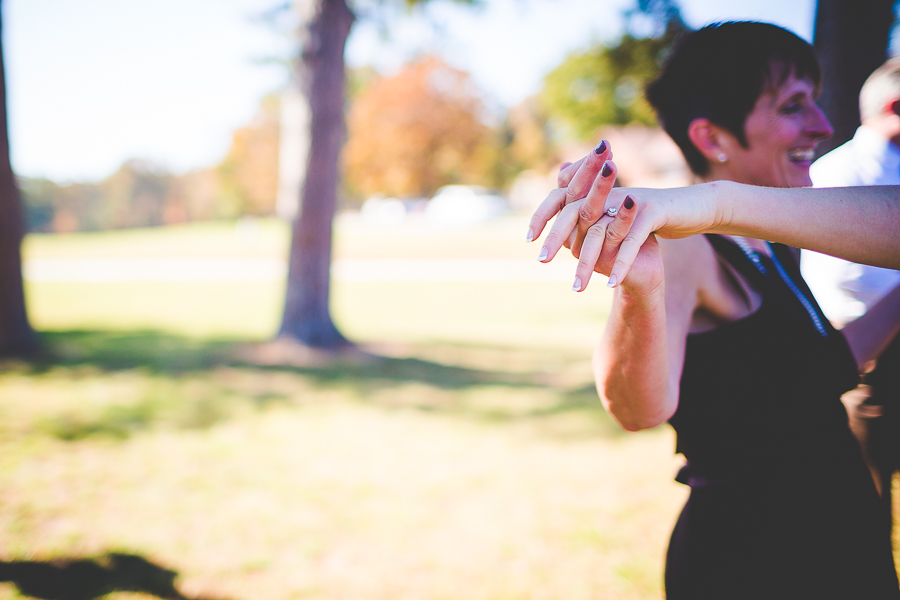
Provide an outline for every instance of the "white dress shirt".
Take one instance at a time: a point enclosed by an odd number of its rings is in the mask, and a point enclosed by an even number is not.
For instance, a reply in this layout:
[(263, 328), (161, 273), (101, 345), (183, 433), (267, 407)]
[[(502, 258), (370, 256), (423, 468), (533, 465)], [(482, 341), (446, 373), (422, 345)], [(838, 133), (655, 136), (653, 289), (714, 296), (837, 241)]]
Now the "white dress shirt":
[[(842, 324), (859, 317), (883, 296), (900, 283), (900, 271), (861, 265), (819, 253), (804, 250), (801, 255), (801, 269), (803, 276), (826, 316), (834, 322)], [(838, 187), (876, 185), (900, 185), (900, 148), (865, 126), (860, 126), (851, 140), (821, 157), (811, 166), (810, 174), (814, 187)]]

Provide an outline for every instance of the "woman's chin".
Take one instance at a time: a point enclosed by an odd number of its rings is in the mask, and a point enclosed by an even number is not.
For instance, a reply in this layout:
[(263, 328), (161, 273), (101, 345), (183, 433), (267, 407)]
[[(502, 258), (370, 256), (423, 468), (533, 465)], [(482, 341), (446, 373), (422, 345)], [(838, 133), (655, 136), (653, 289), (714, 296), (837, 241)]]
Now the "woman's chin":
[(792, 163), (784, 175), (782, 182), (776, 187), (785, 187), (789, 188), (804, 187), (810, 187), (812, 183), (809, 173), (810, 163)]
[(789, 187), (810, 187), (813, 185), (807, 168), (805, 174), (793, 178), (793, 184)]
[(810, 170), (812, 163), (811, 161), (805, 161), (801, 163), (795, 163), (795, 172), (794, 177), (799, 183), (797, 187), (807, 187), (812, 185), (810, 174)]

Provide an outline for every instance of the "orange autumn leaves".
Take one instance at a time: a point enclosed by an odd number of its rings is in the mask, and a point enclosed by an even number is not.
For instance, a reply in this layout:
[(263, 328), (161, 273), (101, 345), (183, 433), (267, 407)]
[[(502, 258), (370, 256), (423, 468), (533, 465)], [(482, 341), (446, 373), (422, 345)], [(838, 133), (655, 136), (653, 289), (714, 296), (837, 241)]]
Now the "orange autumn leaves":
[(426, 58), (410, 65), (395, 76), (378, 80), (362, 92), (351, 105), (347, 119), (348, 141), (344, 150), (344, 172), (350, 192), (364, 197), (376, 193), (394, 196), (430, 196), (439, 186), (451, 183), (483, 183), (491, 179), (499, 157), (496, 130), (487, 124), (488, 114), (468, 74), (454, 69), (434, 58)]

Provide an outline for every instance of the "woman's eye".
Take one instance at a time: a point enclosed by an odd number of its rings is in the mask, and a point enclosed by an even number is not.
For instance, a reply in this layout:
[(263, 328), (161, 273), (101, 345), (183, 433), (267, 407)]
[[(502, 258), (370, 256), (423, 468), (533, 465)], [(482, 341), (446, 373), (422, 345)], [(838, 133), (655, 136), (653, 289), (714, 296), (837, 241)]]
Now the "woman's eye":
[(801, 105), (798, 103), (791, 103), (782, 107), (781, 112), (785, 114), (793, 114), (799, 112), (801, 109)]

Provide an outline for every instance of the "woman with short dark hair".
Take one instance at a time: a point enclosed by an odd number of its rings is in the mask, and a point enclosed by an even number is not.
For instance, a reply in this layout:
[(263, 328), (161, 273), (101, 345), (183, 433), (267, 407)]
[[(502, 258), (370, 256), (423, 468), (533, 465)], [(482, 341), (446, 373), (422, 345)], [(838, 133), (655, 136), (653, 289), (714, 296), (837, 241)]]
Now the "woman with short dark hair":
[[(607, 327), (594, 356), (596, 387), (606, 408), (625, 430), (638, 430), (669, 422), (677, 432), (677, 449), (688, 461), (677, 478), (692, 491), (675, 527), (665, 563), (667, 599), (900, 598), (889, 538), (879, 520), (878, 495), (848, 424), (840, 396), (857, 385), (859, 369), (897, 330), (897, 315), (881, 315), (842, 333), (834, 330), (816, 305), (787, 247), (753, 238), (711, 235), (659, 240), (649, 235), (622, 281), (609, 280), (616, 291)], [(809, 169), (818, 143), (832, 135), (831, 126), (815, 102), (822, 75), (811, 46), (793, 34), (775, 25), (742, 22), (715, 24), (685, 35), (675, 46), (659, 77), (646, 91), (662, 125), (680, 147), (696, 177), (706, 182), (727, 181), (781, 188), (810, 186)], [(551, 214), (563, 210), (544, 245), (543, 260), (549, 260), (577, 226), (574, 252), (620, 242), (636, 214), (635, 194), (594, 220), (584, 196), (606, 197), (613, 185), (615, 168), (609, 160), (605, 144), (594, 155), (563, 172), (560, 188), (539, 208), (531, 228), (538, 233)], [(602, 255), (595, 270), (610, 274), (615, 256)], [(573, 288), (579, 292), (587, 282), (578, 277)]]

